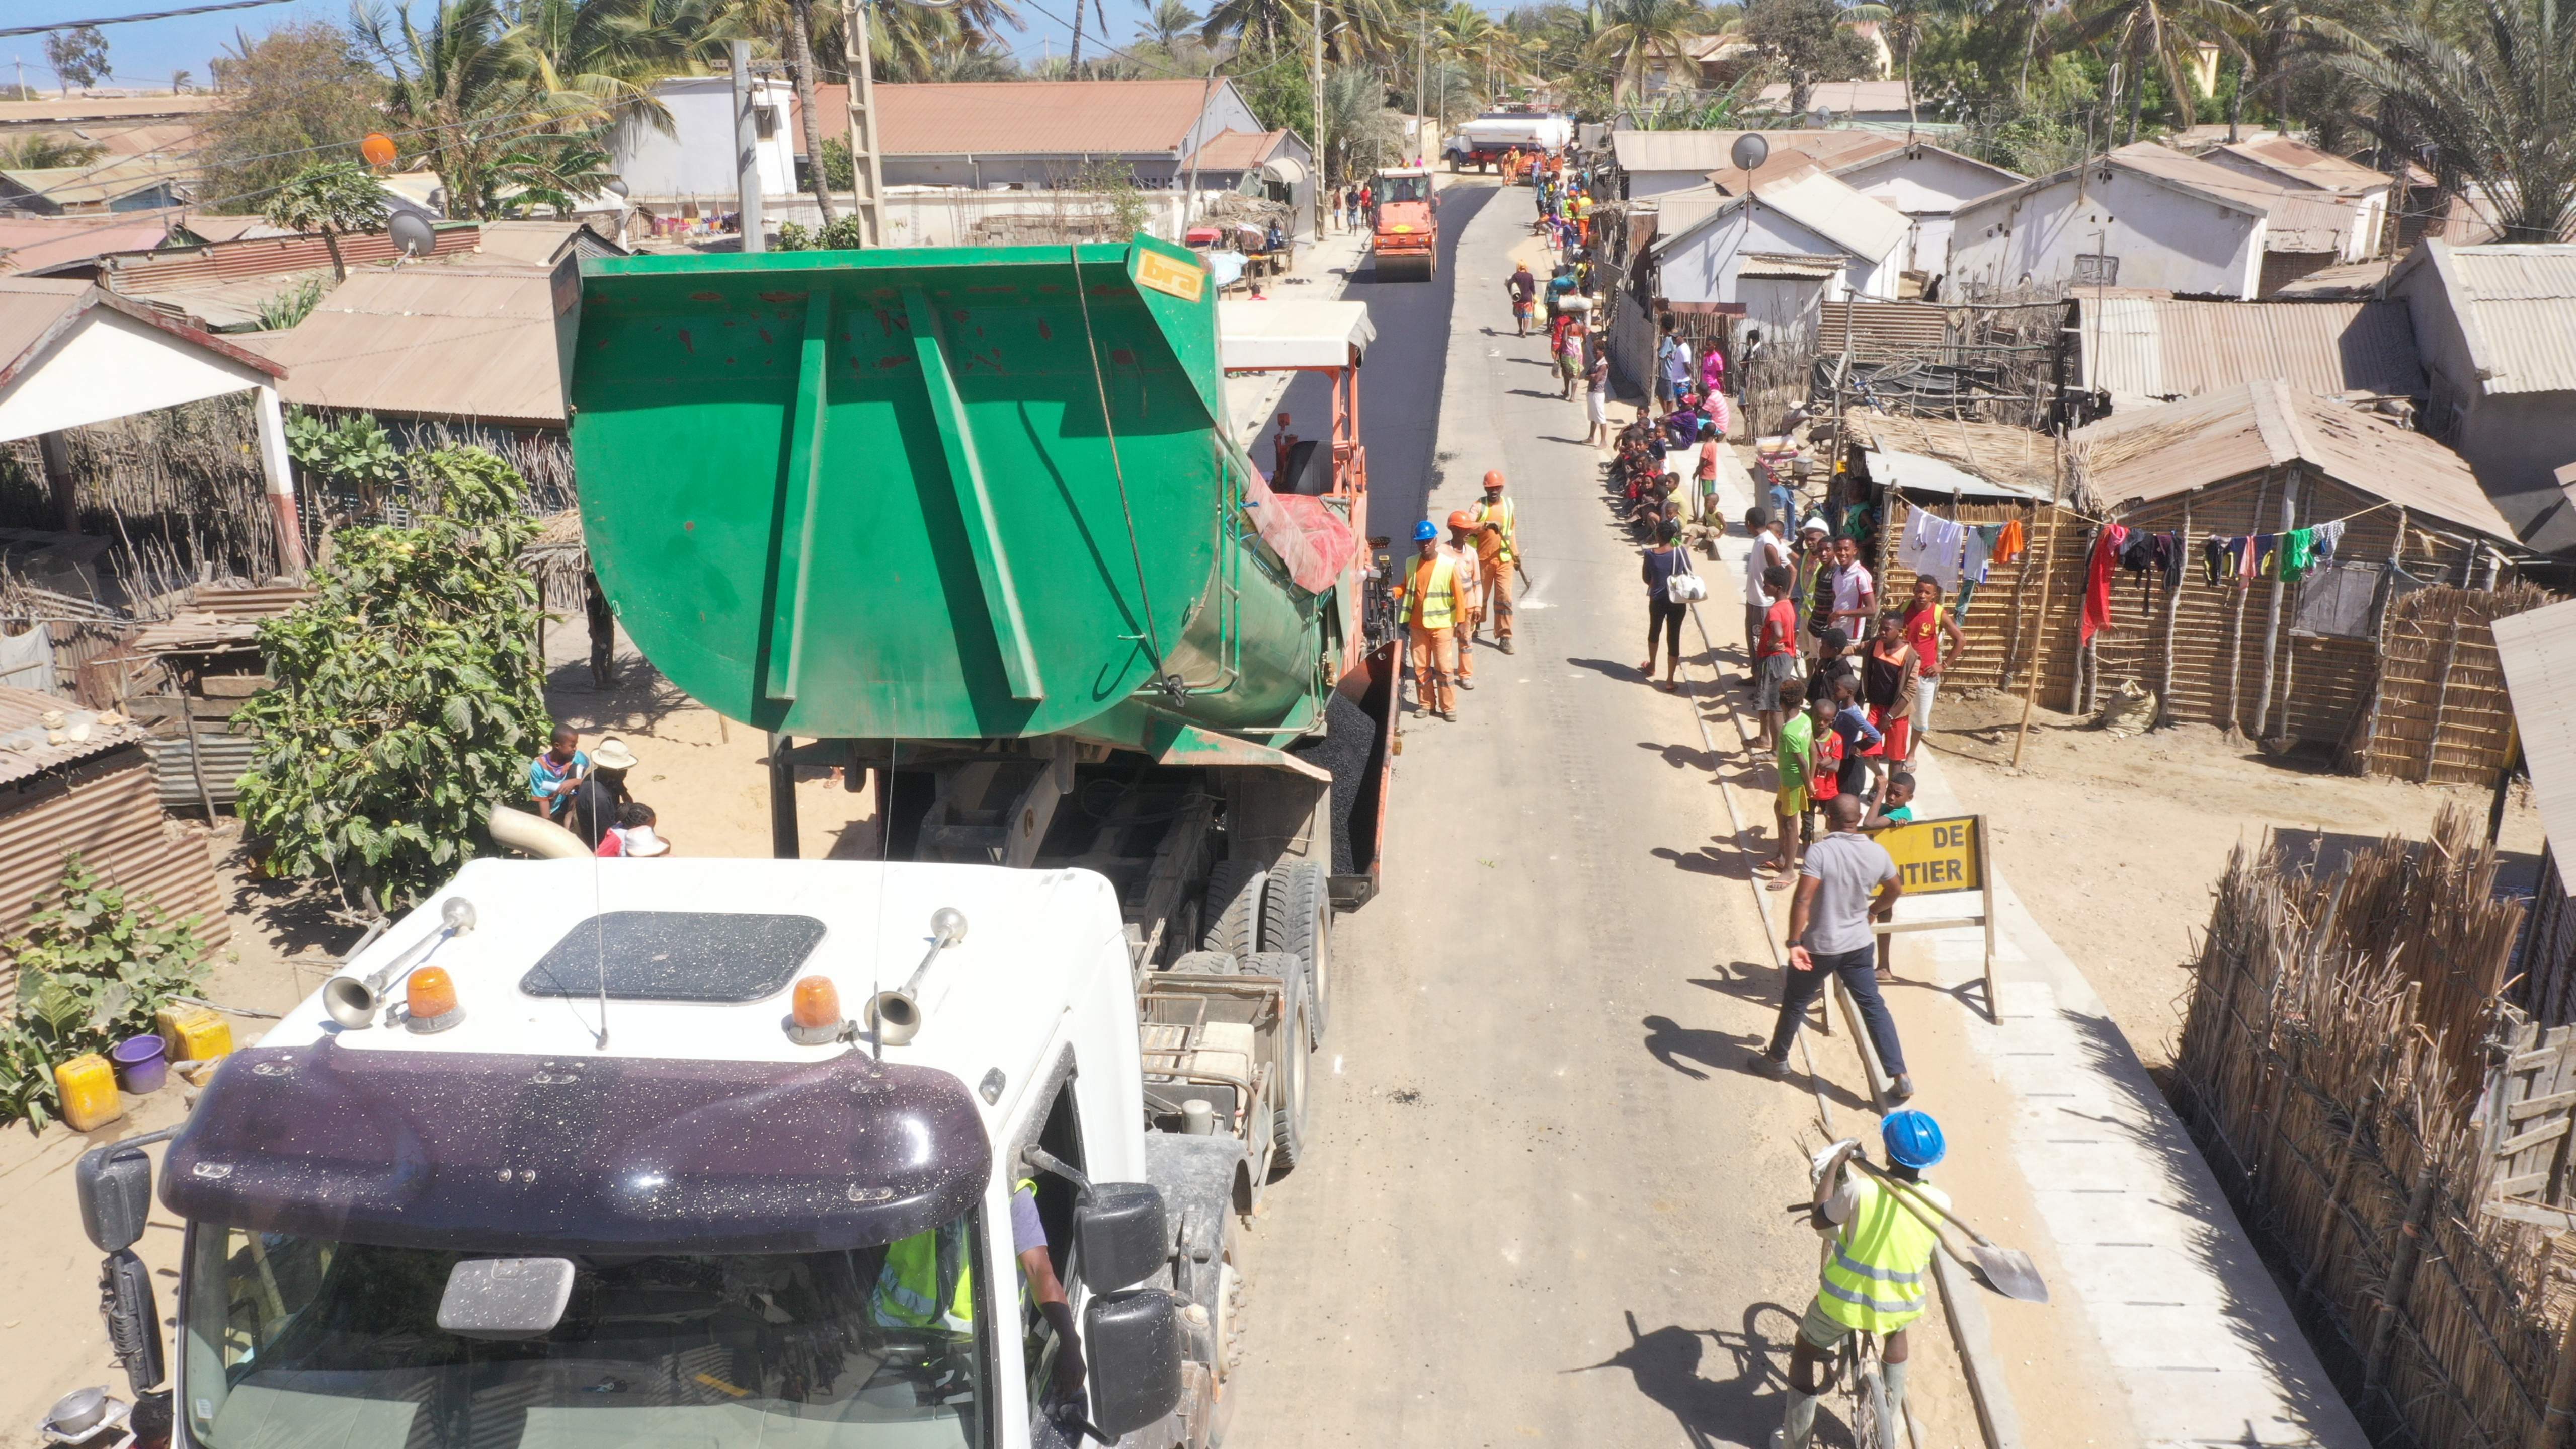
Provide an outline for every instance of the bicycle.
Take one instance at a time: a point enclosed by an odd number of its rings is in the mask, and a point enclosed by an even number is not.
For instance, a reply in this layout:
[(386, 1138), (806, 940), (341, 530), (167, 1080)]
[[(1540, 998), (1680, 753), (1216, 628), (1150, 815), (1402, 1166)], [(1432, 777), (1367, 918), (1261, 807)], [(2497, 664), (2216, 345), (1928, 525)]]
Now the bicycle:
[(1854, 1442), (1862, 1449), (1905, 1449), (1906, 1436), (1889, 1404), (1880, 1354), (1881, 1347), (1877, 1334), (1856, 1331), (1845, 1338), (1835, 1360), (1834, 1373), (1848, 1388), (1850, 1426)]

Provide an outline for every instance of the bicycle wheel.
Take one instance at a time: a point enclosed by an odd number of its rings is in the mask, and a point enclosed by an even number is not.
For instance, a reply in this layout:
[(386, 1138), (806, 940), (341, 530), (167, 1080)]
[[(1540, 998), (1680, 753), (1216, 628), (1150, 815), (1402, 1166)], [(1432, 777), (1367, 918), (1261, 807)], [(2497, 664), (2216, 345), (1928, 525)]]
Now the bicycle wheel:
[(1855, 1333), (1846, 1342), (1851, 1359), (1847, 1381), (1850, 1388), (1853, 1438), (1859, 1449), (1904, 1449), (1904, 1433), (1891, 1414), (1875, 1335)]

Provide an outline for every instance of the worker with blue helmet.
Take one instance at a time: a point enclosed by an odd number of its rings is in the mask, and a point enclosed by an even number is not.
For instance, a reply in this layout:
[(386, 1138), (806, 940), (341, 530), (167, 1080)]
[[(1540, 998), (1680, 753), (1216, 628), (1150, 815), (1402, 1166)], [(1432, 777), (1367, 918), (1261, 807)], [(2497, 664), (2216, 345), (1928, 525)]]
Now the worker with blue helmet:
[(1418, 554), (1401, 569), (1394, 586), (1398, 617), (1404, 622), (1416, 685), (1416, 708), (1454, 721), (1459, 670), (1459, 626), (1472, 607), (1456, 553), (1442, 545), (1439, 525), (1425, 518), (1412, 531)]
[(1889, 1414), (1894, 1422), (1903, 1423), (1903, 1397), (1909, 1354), (1906, 1329), (1925, 1309), (1933, 1255), (1940, 1249), (1933, 1219), (1950, 1208), (1950, 1199), (1923, 1179), (1924, 1172), (1944, 1159), (1947, 1145), (1938, 1123), (1926, 1112), (1907, 1108), (1887, 1115), (1880, 1126), (1888, 1167), (1883, 1173), (1867, 1169), (1857, 1140), (1841, 1140), (1819, 1157), (1812, 1223), (1834, 1243), (1792, 1349), (1783, 1425), (1771, 1440), (1776, 1449), (1808, 1449), (1819, 1399), (1831, 1386), (1831, 1364), (1844, 1338), (1855, 1331), (1879, 1334)]

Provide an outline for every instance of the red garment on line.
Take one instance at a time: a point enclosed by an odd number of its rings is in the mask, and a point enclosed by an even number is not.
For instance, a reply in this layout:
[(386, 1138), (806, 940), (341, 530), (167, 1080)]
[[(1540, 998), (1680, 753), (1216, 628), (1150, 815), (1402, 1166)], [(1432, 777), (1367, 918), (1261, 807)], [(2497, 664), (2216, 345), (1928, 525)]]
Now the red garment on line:
[(2112, 623), (2112, 580), (2120, 547), (2128, 530), (2114, 524), (2104, 526), (2097, 534), (2087, 567), (2087, 580), (2080, 627), (2080, 644), (2089, 644), (2095, 633), (2109, 629)]

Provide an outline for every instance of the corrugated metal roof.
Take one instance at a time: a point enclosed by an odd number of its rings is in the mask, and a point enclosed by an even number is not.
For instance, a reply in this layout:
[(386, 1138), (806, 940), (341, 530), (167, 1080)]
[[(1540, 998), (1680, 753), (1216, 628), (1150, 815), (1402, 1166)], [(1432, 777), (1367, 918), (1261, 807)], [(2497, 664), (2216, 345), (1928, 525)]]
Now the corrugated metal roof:
[(2341, 192), (2363, 192), (2392, 185), (2392, 178), (2365, 165), (2285, 137), (2275, 137), (2215, 147), (2289, 179), (2323, 190)]
[(1614, 132), (1611, 137), (1612, 156), (1619, 168), (1629, 171), (1690, 171), (1703, 173), (1732, 168), (1731, 150), (1738, 136), (1760, 134), (1775, 157), (1787, 152), (1801, 154), (1829, 168), (1904, 148), (1902, 142), (1870, 132), (1840, 129), (1792, 129), (1748, 133), (1743, 130), (1630, 130)]
[(1200, 79), (1000, 82), (876, 85), (873, 92), (881, 126), (881, 154), (888, 156), (981, 154), (1061, 156), (1177, 153), (1214, 95)]
[(102, 723), (100, 713), (73, 705), (58, 696), (29, 690), (0, 687), (0, 785), (7, 785), (42, 774), (48, 770), (96, 756), (125, 745), (142, 743), (146, 732), (129, 722)]
[[(171, 925), (197, 915), (197, 938), (212, 951), (229, 941), (232, 928), (206, 843), (170, 822), (159, 807), (151, 774), (139, 752), (129, 764), (0, 814), (0, 940), (22, 933), (40, 900), (49, 903), (57, 894), (66, 856), (77, 851), (85, 863), (128, 892), (147, 899), (162, 921)], [(17, 972), (14, 962), (0, 960), (0, 1012), (14, 1005)]]
[(180, 341), (273, 376), (282, 370), (268, 359), (131, 300), (120, 298), (86, 280), (0, 276), (0, 386), (5, 386), (42, 357), (50, 345), (77, 324), (82, 314), (94, 308), (105, 308), (154, 327)]
[[(1864, 260), (1875, 263), (1885, 260), (1905, 238), (1912, 225), (1903, 214), (1822, 171), (1812, 171), (1780, 184), (1766, 184), (1751, 196), (1728, 198), (1687, 230), (1700, 230), (1719, 216), (1749, 204), (1772, 209)], [(1668, 238), (1680, 235), (1667, 230), (1659, 234)], [(1668, 250), (1673, 241), (1661, 243)]]
[(2559, 868), (2561, 889), (2576, 893), (2576, 601), (2568, 601), (2493, 620), (2493, 641), (2505, 674), (2534, 798)]
[(65, 124), (98, 120), (137, 120), (196, 116), (222, 108), (220, 96), (198, 93), (136, 96), (79, 96), (0, 102), (0, 129), (32, 125)]
[(0, 217), (0, 272), (23, 273), (91, 259), (108, 253), (147, 250), (163, 244), (170, 223), (181, 214), (175, 209), (125, 214), (108, 220), (97, 217)]
[(2109, 391), (2116, 407), (2126, 408), (2203, 394), (2264, 378), (2281, 378), (2302, 391), (2332, 396), (2350, 392), (2421, 397), (2427, 387), (2406, 304), (2399, 302), (2218, 302), (2126, 297), (2094, 299), (2077, 294), (2084, 386)]
[(1287, 131), (1247, 132), (1228, 130), (1208, 139), (1195, 155), (1196, 164), (1203, 169), (1218, 171), (1241, 171), (1257, 167), (1270, 158), (1284, 142)]
[[(1864, 112), (1905, 112), (1909, 107), (1907, 83), (1901, 79), (1855, 79), (1817, 83), (1812, 86), (1807, 102), (1808, 114), (1825, 107), (1839, 117)], [(1757, 100), (1765, 106), (1777, 108), (1785, 105), (1791, 93), (1787, 82), (1774, 82), (1763, 87), (1757, 94)]]
[(2430, 239), (2399, 268), (2400, 275), (2419, 265), (2435, 265), (2448, 285), (2485, 393), (2497, 394), (2576, 390), (2576, 244), (2530, 244), (2458, 247)]
[(489, 270), (459, 266), (354, 274), (294, 329), (245, 338), (289, 370), (279, 387), (286, 399), (311, 406), (366, 409), (382, 413), (559, 427), (565, 423), (555, 332), (556, 290), (553, 275), (528, 269)]
[(2270, 379), (2242, 384), (2189, 400), (2124, 413), (2075, 431), (2069, 442), (2069, 460), (2078, 485), (2099, 507), (2111, 508), (2168, 497), (2301, 460), (2347, 487), (2509, 544), (2516, 540), (2511, 527), (2497, 511), (2462, 458), (2432, 439), (2351, 407)]
[(2128, 169), (2267, 216), (2266, 251), (2311, 253), (2340, 250), (2343, 237), (2355, 220), (2352, 205), (2331, 195), (2290, 190), (2176, 151), (2158, 143), (2140, 142), (2111, 151), (2107, 159)]
[(1840, 275), (1846, 262), (1842, 258), (1806, 255), (1746, 252), (1739, 270), (1740, 277), (1803, 280), (1829, 279)]
[(67, 167), (0, 169), (0, 176), (28, 196), (56, 208), (99, 204), (176, 183), (167, 164), (153, 158), (135, 157), (111, 162)]

